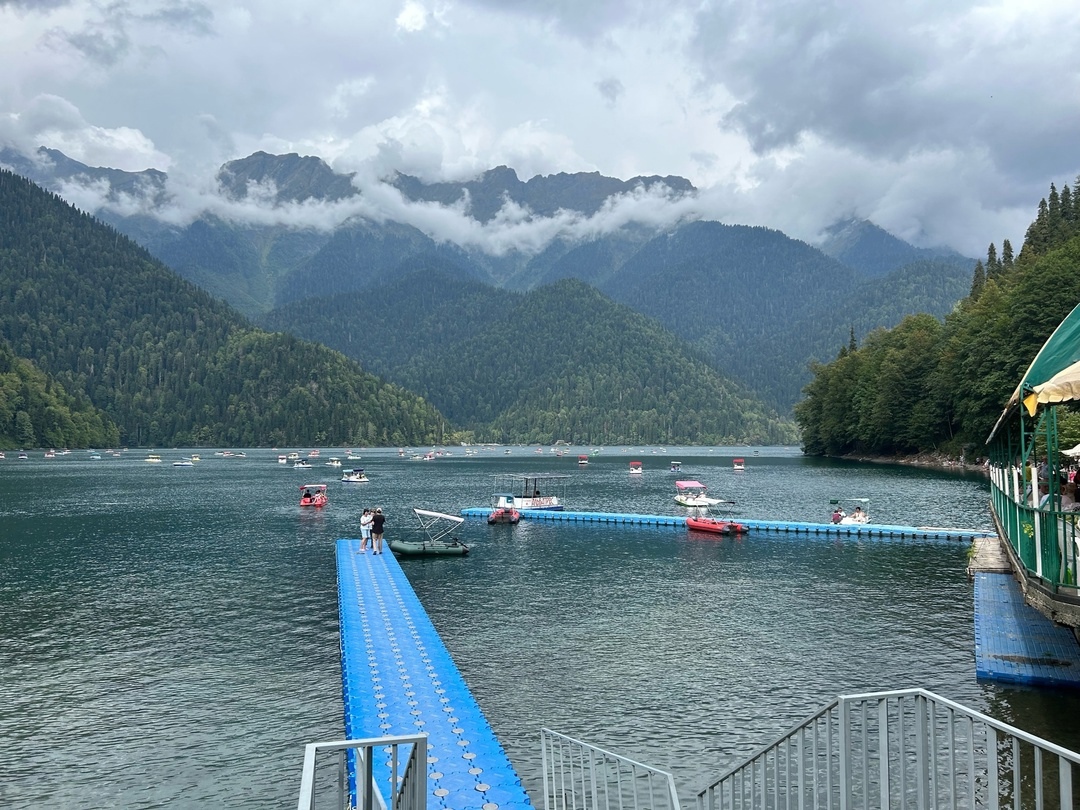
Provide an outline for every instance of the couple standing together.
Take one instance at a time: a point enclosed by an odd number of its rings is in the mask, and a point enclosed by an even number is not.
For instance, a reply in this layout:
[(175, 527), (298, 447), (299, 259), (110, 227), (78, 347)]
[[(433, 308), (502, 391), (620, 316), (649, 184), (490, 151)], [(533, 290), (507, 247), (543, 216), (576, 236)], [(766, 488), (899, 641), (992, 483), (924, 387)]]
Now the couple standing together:
[(372, 544), (373, 554), (382, 554), (384, 524), (385, 520), (381, 507), (372, 510), (365, 508), (360, 519), (361, 539), (360, 553), (365, 553), (369, 540)]

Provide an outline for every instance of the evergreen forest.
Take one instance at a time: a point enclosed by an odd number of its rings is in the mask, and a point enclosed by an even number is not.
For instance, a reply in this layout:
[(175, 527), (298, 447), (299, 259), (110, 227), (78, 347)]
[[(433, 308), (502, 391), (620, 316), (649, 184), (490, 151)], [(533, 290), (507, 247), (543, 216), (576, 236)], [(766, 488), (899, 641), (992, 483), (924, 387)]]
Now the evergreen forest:
[(795, 407), (805, 452), (814, 455), (840, 456), (854, 454), (892, 456), (933, 452), (972, 458), (984, 455), (983, 446), (1008, 399), (1041, 346), (1080, 300), (1080, 196), (1065, 184), (1060, 192), (1051, 184), (1049, 195), (1041, 201), (1017, 257), (1008, 239), (1003, 241), (1000, 254), (993, 243), (974, 269), (970, 293), (942, 322), (926, 314), (908, 317), (892, 330), (874, 330), (858, 346), (853, 333), (832, 362), (813, 366), (813, 380), (804, 388), (805, 399)]
[(292, 337), (259, 331), (235, 311), (181, 278), (124, 236), (12, 172), (0, 171), (0, 406), (0, 447), (125, 445), (146, 446), (367, 445), (425, 444), (444, 441), (448, 423), (433, 406), (403, 388), (376, 378), (336, 351)]

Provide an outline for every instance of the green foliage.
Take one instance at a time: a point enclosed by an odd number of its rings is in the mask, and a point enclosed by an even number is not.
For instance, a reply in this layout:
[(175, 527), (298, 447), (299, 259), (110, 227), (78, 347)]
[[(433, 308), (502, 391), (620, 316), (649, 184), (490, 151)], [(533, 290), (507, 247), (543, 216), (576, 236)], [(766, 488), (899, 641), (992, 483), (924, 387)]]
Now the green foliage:
[(69, 395), (65, 390), (29, 362), (17, 357), (6, 342), (0, 341), (0, 449), (49, 447), (72, 448), (115, 446), (120, 443), (118, 429), (103, 413), (90, 405), (85, 399)]
[(806, 397), (796, 408), (796, 418), (803, 432), (804, 449), (810, 454), (835, 455), (850, 453), (899, 454), (944, 449), (960, 452), (969, 447), (982, 448), (1005, 403), (1042, 345), (1080, 300), (1080, 237), (1073, 193), (1058, 193), (1051, 187), (1050, 203), (1043, 199), (1017, 262), (1013, 262), (1011, 244), (998, 260), (993, 244), (988, 251), (985, 279), (976, 278), (971, 295), (939, 324), (927, 315), (908, 319), (892, 331), (873, 334), (856, 352), (848, 352), (831, 364), (814, 367), (814, 378), (804, 390)]
[[(11, 173), (0, 170), (0, 334), (20, 357), (27, 358), (73, 396), (80, 394), (106, 413), (119, 429), (119, 443), (135, 445), (414, 444), (438, 441), (444, 436), (445, 421), (430, 405), (393, 385), (385, 385), (337, 353), (284, 336), (255, 331), (240, 315), (180, 278), (121, 235)], [(35, 430), (41, 418), (30, 413)]]
[(509, 293), (421, 268), (393, 285), (364, 294), (301, 303), (278, 312), (262, 322), (274, 328), (290, 328), (307, 338), (327, 343), (427, 398), (460, 429), (487, 441), (551, 443), (559, 439), (588, 444), (789, 443), (795, 439), (794, 427), (715, 370), (654, 321), (608, 299), (581, 281), (566, 280), (523, 294)]

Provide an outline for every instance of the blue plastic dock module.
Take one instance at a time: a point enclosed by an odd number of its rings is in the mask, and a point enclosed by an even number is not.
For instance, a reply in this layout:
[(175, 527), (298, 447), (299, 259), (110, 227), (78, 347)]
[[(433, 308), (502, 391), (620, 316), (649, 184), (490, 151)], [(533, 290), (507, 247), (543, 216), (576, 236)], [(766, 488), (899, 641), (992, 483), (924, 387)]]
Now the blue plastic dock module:
[[(971, 540), (976, 537), (986, 535), (988, 530), (976, 530), (934, 527), (916, 527), (875, 524), (842, 524), (783, 521), (749, 520), (733, 516), (734, 520), (750, 530), (829, 536), (874, 538), (885, 539), (909, 539)], [(589, 523), (664, 526), (680, 528), (686, 528), (686, 515), (674, 516), (558, 510), (520, 510), (521, 519)], [(468, 518), (486, 518), (492, 510), (484, 507), (474, 507), (461, 510), (462, 516)], [(724, 518), (723, 513), (717, 513), (716, 517)]]
[[(341, 539), (336, 542), (346, 737), (350, 739), (428, 733), (429, 806), (460, 810), (514, 810), (532, 807), (521, 782), (392, 553), (360, 553), (359, 540)], [(374, 765), (376, 779), (385, 801), (392, 770), (389, 755), (380, 751)]]
[(1019, 586), (1011, 574), (991, 573), (976, 573), (975, 578), (974, 618), (975, 622), (976, 676), (999, 681), (1039, 685), (1080, 687), (1080, 646), (1070, 630), (1056, 624), (1025, 602)]

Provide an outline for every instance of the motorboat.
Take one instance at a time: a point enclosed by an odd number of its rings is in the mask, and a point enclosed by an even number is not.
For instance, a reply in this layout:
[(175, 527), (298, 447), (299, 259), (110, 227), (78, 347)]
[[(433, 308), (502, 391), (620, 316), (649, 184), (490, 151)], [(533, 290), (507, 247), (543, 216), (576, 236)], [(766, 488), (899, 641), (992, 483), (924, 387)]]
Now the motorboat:
[(670, 472), (681, 472), (681, 461), (670, 461)]
[(293, 463), (293, 469), (310, 469), (312, 466), (307, 460), (303, 459), (299, 459)]
[(345, 459), (350, 461), (361, 460), (361, 455), (352, 450), (348, 450)]
[(301, 494), (299, 505), (302, 507), (323, 507), (328, 503), (327, 488), (326, 484), (309, 484), (300, 486)]
[(162, 463), (162, 457), (158, 454), (148, 454), (145, 460), (148, 463), (158, 464)]
[(493, 509), (510, 508), (521, 510), (562, 510), (566, 483), (571, 476), (564, 474), (553, 474), (537, 473), (527, 474), (503, 473), (495, 476), (492, 504)]
[(55, 459), (57, 454), (56, 451), (51, 449), (45, 452), (43, 456), (45, 459)]
[(417, 508), (412, 509), (419, 522), (419, 529), (423, 536), (410, 539), (391, 538), (387, 543), (391, 551), (400, 556), (464, 556), (470, 551), (469, 547), (457, 537), (451, 535), (465, 522), (463, 517)]
[(342, 463), (340, 459), (336, 457), (330, 457), (324, 464), (325, 466), (338, 467), (342, 467)]
[(21, 460), (27, 460), (30, 458), (29, 457), (28, 453), (24, 451), (20, 451), (18, 455), (18, 459)]
[(745, 460), (742, 458), (733, 458), (733, 468), (735, 472), (741, 472), (745, 470)]
[(487, 519), (488, 524), (517, 524), (520, 520), (520, 512), (513, 506), (514, 498), (513, 493), (494, 493), (492, 499), (492, 510)]
[(182, 460), (172, 462), (172, 466), (177, 467), (193, 467), (194, 463), (189, 459), (180, 459)]
[(638, 461), (629, 461), (629, 475), (642, 475), (643, 471), (642, 462)]
[(344, 471), (340, 480), (343, 482), (358, 483), (365, 483), (371, 480), (367, 477), (362, 468), (356, 468), (354, 469)]
[(734, 505), (734, 501), (726, 501), (708, 496), (706, 484), (695, 480), (680, 480), (675, 482), (676, 489), (675, 502), (681, 505), (692, 508), (710, 507), (723, 504), (728, 505)]
[(706, 513), (687, 516), (686, 523), (688, 529), (722, 535), (734, 535), (746, 533), (746, 525), (734, 521), (716, 518)]

